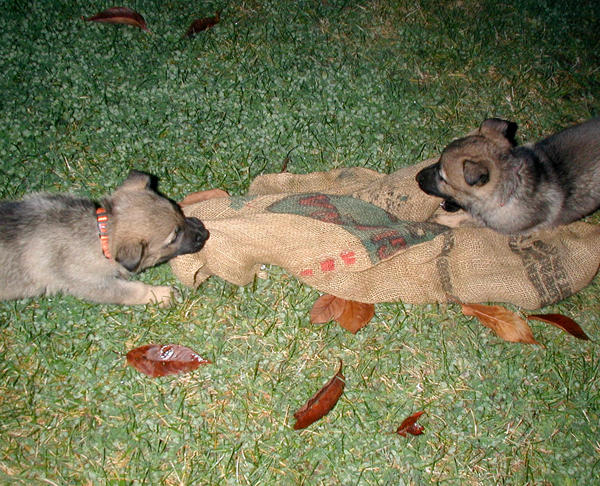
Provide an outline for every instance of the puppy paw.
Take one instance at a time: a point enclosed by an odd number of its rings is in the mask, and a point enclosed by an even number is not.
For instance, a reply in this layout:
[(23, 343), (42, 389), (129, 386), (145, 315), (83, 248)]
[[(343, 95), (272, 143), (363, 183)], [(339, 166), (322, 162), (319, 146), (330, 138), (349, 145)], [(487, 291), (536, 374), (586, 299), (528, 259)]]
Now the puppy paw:
[(467, 213), (463, 211), (458, 212), (451, 213), (447, 212), (437, 212), (427, 221), (446, 226), (451, 228), (466, 227), (476, 227), (480, 225)]
[(148, 304), (157, 304), (161, 307), (165, 308), (170, 307), (179, 296), (179, 292), (175, 288), (167, 286), (153, 286), (149, 288), (148, 297)]

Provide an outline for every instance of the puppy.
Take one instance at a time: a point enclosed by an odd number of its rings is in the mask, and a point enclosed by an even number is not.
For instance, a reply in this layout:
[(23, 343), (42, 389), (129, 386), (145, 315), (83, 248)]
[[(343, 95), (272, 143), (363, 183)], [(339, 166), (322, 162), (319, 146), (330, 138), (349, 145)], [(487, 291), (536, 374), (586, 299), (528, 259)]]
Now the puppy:
[(453, 227), (462, 225), (472, 218), (479, 224), (505, 234), (525, 234), (570, 223), (594, 212), (600, 207), (600, 118), (596, 118), (561, 131), (536, 143), (517, 146), (514, 139), (517, 128), (515, 123), (493, 118), (485, 120), (475, 133), (452, 142), (444, 149), (438, 162), (420, 171), (415, 177), (421, 189), (428, 194), (443, 198), (446, 210), (464, 209), (468, 215), (461, 213), (442, 215), (435, 221)]
[(15, 202), (0, 202), (0, 300), (7, 300), (63, 293), (94, 302), (127, 305), (158, 303), (166, 307), (170, 304), (173, 288), (165, 286), (151, 286), (138, 281), (127, 280), (130, 274), (164, 262), (178, 255), (200, 251), (209, 234), (198, 218), (185, 218), (179, 207), (152, 189), (150, 175), (132, 170), (122, 185), (112, 196), (103, 200), (100, 206), (87, 199), (61, 194), (37, 193)]

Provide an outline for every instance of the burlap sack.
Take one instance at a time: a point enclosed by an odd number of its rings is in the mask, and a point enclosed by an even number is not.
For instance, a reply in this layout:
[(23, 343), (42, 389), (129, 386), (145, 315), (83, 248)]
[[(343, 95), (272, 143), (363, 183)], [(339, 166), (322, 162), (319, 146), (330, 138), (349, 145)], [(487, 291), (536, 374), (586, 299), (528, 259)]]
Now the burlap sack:
[(486, 229), (468, 228), (452, 229), (425, 222), (439, 207), (439, 200), (424, 194), (417, 186), (414, 175), (433, 160), (429, 160), (385, 176), (367, 169), (344, 169), (300, 175), (285, 173), (260, 176), (252, 183), (247, 196), (213, 199), (184, 207), (185, 214), (202, 219), (210, 232), (210, 238), (202, 252), (180, 256), (171, 262), (174, 273), (186, 285), (196, 288), (209, 276), (215, 275), (235, 284), (244, 285), (251, 283), (263, 264), (277, 265), (307, 284), (323, 292), (347, 299), (368, 303), (399, 301), (418, 304), (447, 301), (449, 295), (464, 302), (504, 302), (534, 309), (562, 300), (587, 285), (596, 274), (600, 261), (600, 227), (582, 222), (525, 237), (507, 237)]

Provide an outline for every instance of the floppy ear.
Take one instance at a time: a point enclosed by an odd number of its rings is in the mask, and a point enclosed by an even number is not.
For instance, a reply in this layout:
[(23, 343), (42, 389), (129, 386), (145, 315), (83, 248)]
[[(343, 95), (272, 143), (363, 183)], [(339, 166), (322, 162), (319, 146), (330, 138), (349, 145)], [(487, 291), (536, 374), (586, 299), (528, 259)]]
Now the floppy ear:
[(480, 134), (484, 136), (505, 144), (508, 142), (512, 147), (516, 145), (515, 137), (518, 126), (516, 123), (496, 118), (491, 118), (485, 120), (481, 125), (479, 129)]
[(127, 178), (123, 181), (122, 187), (142, 190), (151, 188), (152, 184), (152, 179), (150, 175), (136, 170), (131, 170)]
[(146, 243), (142, 241), (139, 242), (121, 246), (118, 248), (114, 259), (129, 271), (134, 272), (139, 269), (146, 247)]
[(487, 168), (481, 163), (476, 162), (471, 160), (465, 160), (463, 164), (463, 172), (466, 183), (470, 186), (482, 186), (486, 184), (489, 180), (489, 172)]

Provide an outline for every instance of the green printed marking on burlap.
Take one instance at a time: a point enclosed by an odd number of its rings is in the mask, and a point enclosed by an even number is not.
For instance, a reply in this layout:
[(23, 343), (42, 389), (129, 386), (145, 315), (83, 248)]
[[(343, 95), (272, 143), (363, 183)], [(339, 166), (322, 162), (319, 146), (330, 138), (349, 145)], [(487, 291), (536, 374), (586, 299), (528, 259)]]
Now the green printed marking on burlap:
[(293, 195), (278, 201), (269, 206), (267, 210), (274, 213), (291, 214), (311, 218), (319, 221), (338, 225), (359, 239), (365, 248), (373, 264), (389, 258), (397, 253), (415, 245), (429, 241), (448, 230), (447, 227), (431, 223), (408, 222), (400, 220), (380, 207), (349, 196), (338, 196), (316, 193)]
[(450, 231), (444, 235), (442, 249), (436, 264), (441, 283), (445, 294), (452, 296), (454, 293), (450, 263), (451, 253), (454, 248), (456, 243), (454, 233)]
[(230, 198), (230, 207), (235, 210), (242, 210), (250, 202), (260, 196), (258, 195), (247, 195), (245, 196), (238, 196)]
[(339, 182), (343, 182), (350, 183), (356, 180), (360, 180), (360, 176), (355, 170), (351, 169), (347, 169), (343, 170), (337, 175), (336, 180)]
[(544, 241), (536, 240), (531, 236), (518, 236), (509, 238), (509, 249), (521, 258), (528, 277), (539, 297), (541, 307), (560, 301), (573, 293), (566, 269), (562, 263), (561, 254), (558, 248)]

